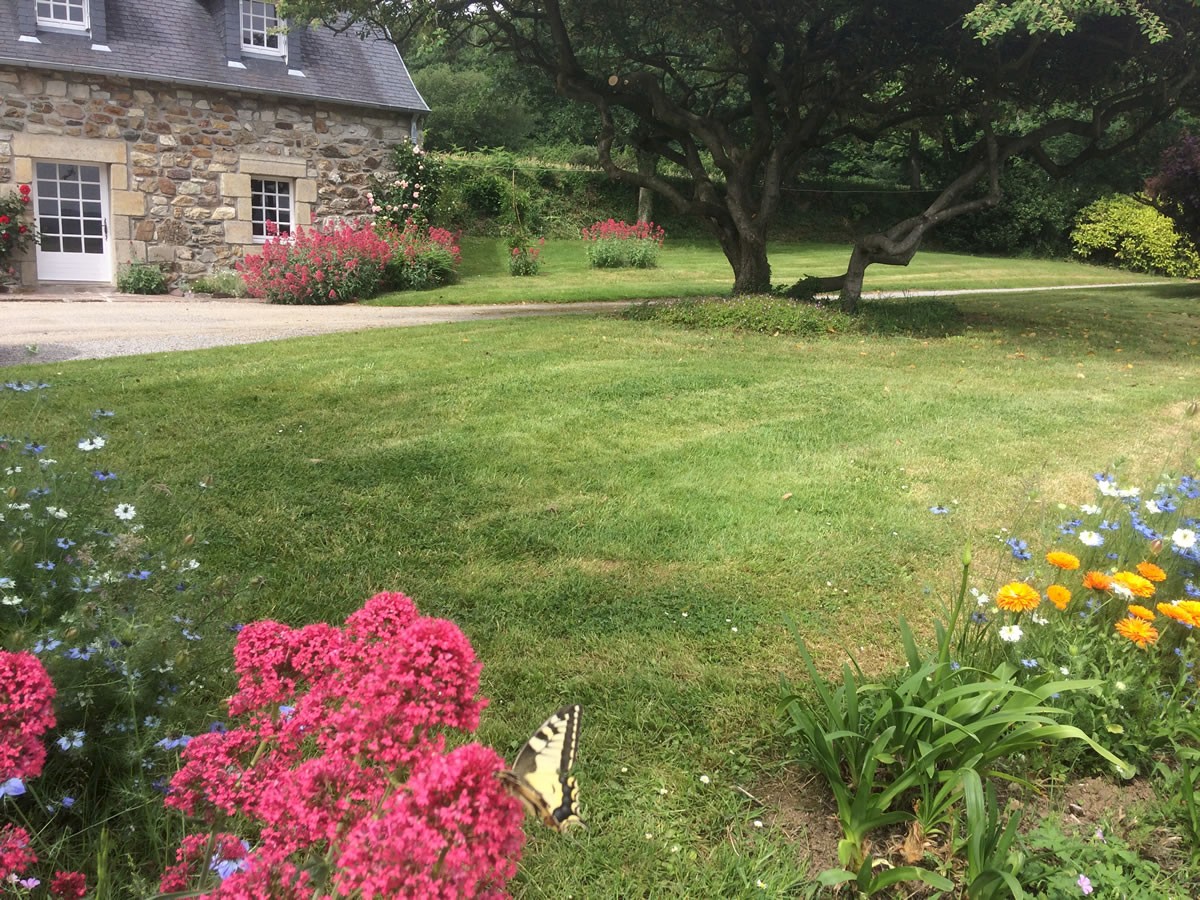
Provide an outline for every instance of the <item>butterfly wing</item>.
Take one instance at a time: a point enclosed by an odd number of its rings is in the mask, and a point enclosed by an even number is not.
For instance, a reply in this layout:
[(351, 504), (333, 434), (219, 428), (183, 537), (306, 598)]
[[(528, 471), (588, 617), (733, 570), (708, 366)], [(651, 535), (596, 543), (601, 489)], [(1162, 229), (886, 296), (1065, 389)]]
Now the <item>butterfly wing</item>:
[(518, 753), (511, 771), (502, 774), (505, 782), (523, 802), (527, 811), (536, 815), (549, 827), (560, 832), (575, 824), (583, 825), (578, 808), (578, 785), (569, 772), (575, 760), (582, 708), (578, 704), (560, 708), (539, 727)]

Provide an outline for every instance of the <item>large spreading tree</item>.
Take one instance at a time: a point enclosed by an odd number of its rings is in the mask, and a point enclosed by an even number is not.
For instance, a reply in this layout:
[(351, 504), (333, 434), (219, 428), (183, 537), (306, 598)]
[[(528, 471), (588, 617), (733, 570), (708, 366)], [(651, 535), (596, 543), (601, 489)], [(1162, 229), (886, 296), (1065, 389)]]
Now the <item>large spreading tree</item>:
[[(601, 124), (597, 153), (611, 178), (656, 192), (679, 210), (707, 222), (732, 266), (735, 293), (767, 291), (771, 283), (766, 238), (788, 187), (819, 150), (844, 141), (906, 140), (914, 133), (938, 137), (949, 173), (923, 211), (887, 229), (858, 236), (845, 273), (812, 281), (812, 286), (840, 292), (844, 309), (856, 308), (867, 265), (909, 263), (929, 231), (941, 222), (1000, 202), (1000, 173), (1008, 161), (1022, 156), (1058, 176), (1094, 158), (1126, 150), (1176, 109), (1197, 86), (1193, 55), (1200, 12), (1192, 2), (1142, 2), (1138, 0), (811, 0), (431, 0), (284, 0), (280, 8), (291, 17), (384, 28), (399, 43), (432, 27), (469, 36), (552, 82), (559, 94), (597, 109)], [(623, 165), (613, 147), (631, 144), (641, 160), (659, 158), (675, 166)], [(672, 168), (684, 178), (659, 174)]]

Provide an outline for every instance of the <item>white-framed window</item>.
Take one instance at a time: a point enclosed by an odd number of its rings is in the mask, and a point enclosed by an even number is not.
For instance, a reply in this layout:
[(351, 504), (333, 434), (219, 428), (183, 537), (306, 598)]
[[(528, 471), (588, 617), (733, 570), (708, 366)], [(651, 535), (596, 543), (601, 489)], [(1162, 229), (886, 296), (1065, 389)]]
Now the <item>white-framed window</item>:
[(83, 31), (89, 29), (89, 0), (37, 0), (36, 5), (37, 22), (39, 26)]
[(286, 56), (286, 35), (279, 30), (284, 24), (276, 12), (276, 4), (257, 0), (240, 0), (241, 26), (241, 43), (243, 52), (273, 56)]
[(293, 192), (291, 180), (251, 178), (251, 197), (252, 231), (253, 239), (257, 242), (261, 242), (276, 234), (290, 234), (293, 226)]

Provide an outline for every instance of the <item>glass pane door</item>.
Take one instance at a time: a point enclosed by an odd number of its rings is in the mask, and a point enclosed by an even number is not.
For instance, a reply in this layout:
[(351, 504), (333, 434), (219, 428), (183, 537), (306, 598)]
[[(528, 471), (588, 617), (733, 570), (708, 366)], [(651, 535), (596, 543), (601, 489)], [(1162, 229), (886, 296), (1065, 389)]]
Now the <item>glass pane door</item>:
[(107, 173), (101, 166), (77, 163), (38, 161), (35, 167), (35, 190), (37, 222), (41, 238), (37, 253), (39, 279), (45, 281), (110, 281), (111, 267), (108, 244)]

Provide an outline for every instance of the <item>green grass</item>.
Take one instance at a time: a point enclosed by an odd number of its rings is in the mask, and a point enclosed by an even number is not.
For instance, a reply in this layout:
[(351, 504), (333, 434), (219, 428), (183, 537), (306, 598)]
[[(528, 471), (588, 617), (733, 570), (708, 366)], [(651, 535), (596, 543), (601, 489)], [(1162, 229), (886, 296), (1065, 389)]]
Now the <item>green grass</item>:
[[(827, 667), (849, 646), (881, 669), (895, 661), (898, 614), (927, 631), (930, 614), (953, 587), (960, 548), (1035, 517), (1041, 501), (1089, 499), (1092, 472), (1117, 465), (1134, 476), (1192, 464), (1200, 419), (1187, 413), (1195, 399), (1200, 287), (1156, 284), (1145, 288), (961, 299), (961, 326), (947, 336), (853, 335), (804, 339), (683, 329), (606, 317), (568, 317), (363, 332), (206, 351), (11, 369), (5, 379), (46, 379), (37, 435), (52, 446), (73, 447), (97, 406), (116, 410), (102, 462), (140, 490), (147, 528), (195, 535), (205, 568), (239, 584), (238, 619), (338, 620), (379, 589), (405, 590), (428, 612), (460, 622), (484, 663), (484, 692), (492, 699), (478, 736), (509, 755), (557, 704), (577, 700), (585, 709), (578, 773), (591, 830), (561, 838), (534, 827), (515, 889), (523, 897), (754, 896), (757, 878), (781, 896), (803, 877), (809, 860), (780, 821), (736, 789), (764, 797), (786, 776), (774, 713), (780, 673), (800, 670), (782, 620), (790, 612)], [(0, 392), (3, 431), (34, 399)], [(929, 515), (937, 502), (953, 506), (951, 516)]]
[[(733, 279), (728, 262), (715, 244), (666, 240), (658, 268), (650, 270), (593, 270), (588, 267), (581, 241), (547, 240), (542, 256), (543, 270), (537, 277), (514, 278), (507, 273), (505, 242), (498, 239), (462, 238), (463, 260), (458, 283), (427, 291), (391, 293), (369, 301), (375, 305), (412, 305), (598, 301), (729, 294)], [(922, 251), (908, 267), (873, 266), (868, 270), (865, 290), (927, 290), (977, 288), (1007, 288), (1098, 283), (1167, 282), (1163, 279), (1074, 262), (983, 257)], [(772, 246), (770, 255), (774, 284), (791, 284), (806, 275), (834, 275), (845, 271), (850, 249), (848, 245), (791, 243)]]

